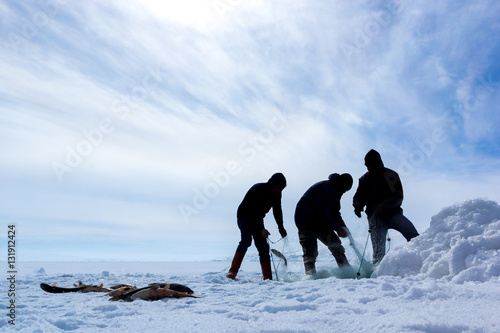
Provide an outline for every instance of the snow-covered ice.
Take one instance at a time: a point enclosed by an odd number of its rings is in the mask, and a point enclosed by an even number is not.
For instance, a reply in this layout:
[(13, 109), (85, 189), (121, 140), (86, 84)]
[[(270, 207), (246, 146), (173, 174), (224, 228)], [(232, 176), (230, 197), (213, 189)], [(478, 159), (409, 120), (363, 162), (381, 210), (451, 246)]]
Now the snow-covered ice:
[[(9, 325), (7, 315), (0, 322), (0, 331), (41, 332), (235, 332), (418, 332), (437, 333), (460, 332), (500, 332), (500, 206), (495, 202), (478, 199), (464, 202), (444, 209), (432, 218), (429, 229), (407, 244), (391, 249), (370, 278), (356, 279), (354, 272), (341, 272), (332, 260), (321, 262), (318, 279), (306, 279), (300, 260), (291, 260), (287, 270), (279, 269), (280, 281), (260, 281), (259, 263), (244, 260), (238, 282), (224, 278), (230, 261), (187, 262), (21, 262), (16, 287), (16, 326)], [(46, 294), (38, 285), (43, 282), (63, 286), (70, 286), (80, 280), (85, 283), (110, 285), (126, 283), (144, 286), (152, 282), (168, 282), (185, 284), (203, 298), (166, 299), (159, 301), (109, 302), (108, 298), (96, 293)], [(2, 304), (8, 305), (7, 282), (2, 280)], [(358, 241), (357, 247), (364, 247), (365, 235), (353, 234)], [(359, 264), (353, 251), (349, 251), (349, 259), (354, 267)], [(285, 253), (290, 258), (300, 258), (300, 253)]]

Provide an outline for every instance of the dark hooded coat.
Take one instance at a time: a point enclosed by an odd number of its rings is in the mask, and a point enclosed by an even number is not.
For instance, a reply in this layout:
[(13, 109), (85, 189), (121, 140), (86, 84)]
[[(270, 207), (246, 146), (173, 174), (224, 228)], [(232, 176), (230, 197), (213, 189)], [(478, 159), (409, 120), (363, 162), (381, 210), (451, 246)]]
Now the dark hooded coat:
[(337, 231), (346, 225), (345, 224), (340, 213), (341, 204), (340, 206), (341, 193), (337, 190), (336, 181), (340, 174), (335, 173), (330, 175), (327, 180), (321, 181), (313, 185), (306, 191), (297, 204), (295, 212), (295, 222), (299, 231), (309, 231), (319, 233), (324, 233), (333, 230)]
[(246, 194), (237, 211), (237, 218), (244, 220), (255, 228), (254, 230), (260, 230), (264, 228), (264, 217), (270, 210), (272, 207), (274, 217), (279, 228), (283, 228), (283, 216), (281, 202), (282, 197), (281, 192), (277, 193), (273, 190), (275, 185), (279, 185), (284, 188), (286, 185), (285, 177), (280, 173), (276, 173), (265, 183), (258, 183), (252, 186)]
[(374, 211), (376, 206), (379, 206), (381, 210), (381, 215), (385, 217), (390, 217), (399, 212), (402, 212), (401, 206), (403, 201), (403, 188), (398, 174), (394, 171), (384, 166), (383, 162), (380, 162), (379, 166), (373, 171), (366, 172), (359, 180), (359, 184), (353, 199), (353, 206), (366, 206), (366, 213), (369, 219)]

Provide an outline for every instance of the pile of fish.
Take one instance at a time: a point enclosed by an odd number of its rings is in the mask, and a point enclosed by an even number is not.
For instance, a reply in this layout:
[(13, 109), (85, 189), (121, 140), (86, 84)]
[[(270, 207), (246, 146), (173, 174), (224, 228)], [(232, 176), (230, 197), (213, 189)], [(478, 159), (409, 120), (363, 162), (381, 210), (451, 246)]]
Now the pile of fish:
[(109, 301), (123, 301), (130, 302), (139, 299), (151, 301), (160, 300), (166, 298), (177, 298), (188, 297), (199, 298), (199, 296), (193, 296), (194, 292), (188, 287), (180, 284), (172, 283), (152, 283), (145, 287), (139, 288), (135, 286), (127, 284), (120, 284), (106, 288), (102, 285), (84, 285), (80, 280), (78, 285), (75, 284), (73, 288), (60, 287), (43, 283), (40, 285), (41, 289), (49, 293), (61, 293), (78, 292), (82, 293), (99, 292), (106, 293), (105, 295), (110, 297)]

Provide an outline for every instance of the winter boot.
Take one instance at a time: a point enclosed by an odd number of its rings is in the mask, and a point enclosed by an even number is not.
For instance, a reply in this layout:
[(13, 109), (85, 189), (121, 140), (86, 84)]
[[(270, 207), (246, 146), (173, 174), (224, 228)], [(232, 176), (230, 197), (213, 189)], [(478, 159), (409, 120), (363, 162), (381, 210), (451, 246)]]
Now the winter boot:
[(246, 254), (238, 251), (236, 251), (232, 261), (231, 267), (226, 277), (230, 279), (235, 279), (241, 265), (243, 259), (245, 255)]
[(315, 263), (316, 262), (304, 262), (305, 269), (305, 273), (308, 275), (312, 275), (316, 274)]
[(263, 280), (272, 280), (272, 276), (271, 263), (269, 262), (261, 262), (261, 267), (263, 276)]

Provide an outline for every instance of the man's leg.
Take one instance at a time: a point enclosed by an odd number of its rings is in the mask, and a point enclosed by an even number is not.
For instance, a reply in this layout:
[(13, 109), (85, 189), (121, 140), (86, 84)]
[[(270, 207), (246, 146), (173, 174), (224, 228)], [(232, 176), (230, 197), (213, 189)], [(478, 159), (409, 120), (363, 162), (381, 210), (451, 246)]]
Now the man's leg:
[(245, 254), (247, 250), (251, 245), (252, 241), (252, 237), (253, 231), (251, 227), (247, 221), (240, 219), (237, 220), (237, 221), (239, 229), (240, 229), (241, 239), (237, 248), (237, 251), (242, 253)]
[(382, 260), (385, 255), (385, 251), (387, 231), (387, 222), (381, 217), (377, 213), (373, 213), (369, 220), (369, 224), (370, 232), (373, 250), (373, 263), (378, 264)]
[(270, 262), (270, 248), (266, 238), (263, 238), (260, 230), (258, 230), (253, 233), (254, 242), (259, 254), (260, 262)]
[(251, 229), (246, 221), (238, 219), (237, 223), (240, 230), (241, 235), (241, 239), (238, 246), (233, 258), (229, 271), (226, 276), (226, 277), (231, 279), (235, 279), (241, 265), (243, 259), (249, 246), (251, 245), (252, 239), (252, 234)]
[(317, 248), (317, 241), (316, 236), (314, 233), (303, 231), (299, 231), (299, 241), (302, 247), (303, 251), (303, 259), (306, 275), (312, 275), (316, 274), (315, 263), (318, 253)]
[(243, 259), (245, 255), (245, 253), (237, 251), (236, 251), (233, 258), (230, 269), (226, 276), (227, 278), (235, 280)]
[(388, 224), (388, 228), (394, 229), (401, 233), (409, 242), (413, 238), (419, 236), (419, 234), (414, 226), (411, 221), (404, 216), (402, 212), (396, 214), (389, 219)]
[(325, 245), (326, 245), (334, 257), (339, 267), (349, 266), (349, 263), (345, 254), (345, 248), (342, 246), (341, 241), (337, 235), (332, 231), (327, 233), (318, 235), (318, 239)]
[(264, 281), (265, 280), (272, 280), (272, 273), (270, 259), (270, 248), (267, 239), (263, 238), (262, 235), (261, 230), (256, 230), (258, 231), (254, 231), (253, 238), (254, 236), (254, 242), (259, 254), (260, 262)]

